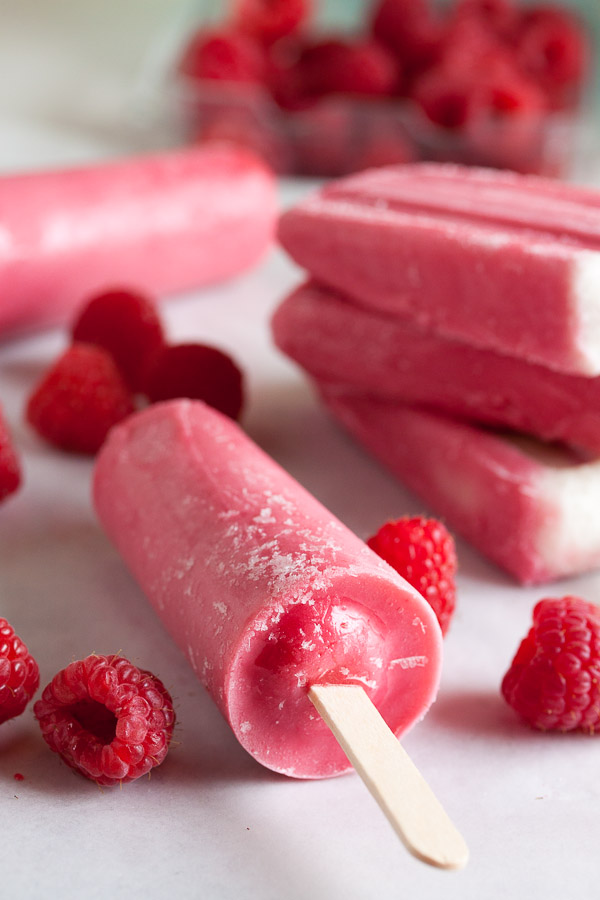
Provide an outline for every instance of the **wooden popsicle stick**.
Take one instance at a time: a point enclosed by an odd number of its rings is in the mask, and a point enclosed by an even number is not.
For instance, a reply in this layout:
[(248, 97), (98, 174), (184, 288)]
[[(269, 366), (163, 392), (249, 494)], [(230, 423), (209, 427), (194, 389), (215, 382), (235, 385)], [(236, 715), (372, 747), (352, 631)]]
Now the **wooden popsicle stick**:
[(367, 695), (360, 685), (315, 684), (308, 690), (310, 699), (409, 851), (423, 862), (443, 869), (460, 869), (468, 861), (468, 847), (425, 780)]

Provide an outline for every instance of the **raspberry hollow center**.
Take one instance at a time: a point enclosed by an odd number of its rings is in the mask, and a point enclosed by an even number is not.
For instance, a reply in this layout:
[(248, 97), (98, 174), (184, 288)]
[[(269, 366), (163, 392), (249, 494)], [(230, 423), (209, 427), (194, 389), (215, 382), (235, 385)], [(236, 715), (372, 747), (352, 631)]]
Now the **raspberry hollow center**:
[(115, 739), (117, 720), (116, 716), (101, 703), (91, 699), (83, 699), (69, 707), (69, 711), (74, 720), (101, 743), (105, 745), (109, 744)]

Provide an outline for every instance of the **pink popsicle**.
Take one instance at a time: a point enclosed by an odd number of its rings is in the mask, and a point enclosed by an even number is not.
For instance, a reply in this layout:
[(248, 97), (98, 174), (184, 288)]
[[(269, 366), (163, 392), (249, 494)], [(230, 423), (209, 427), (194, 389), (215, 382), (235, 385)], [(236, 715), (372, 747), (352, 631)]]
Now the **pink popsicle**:
[(270, 172), (250, 154), (232, 146), (216, 144), (76, 169), (0, 177), (0, 334), (40, 326), (66, 318), (92, 292), (116, 285), (128, 285), (158, 295), (178, 292), (232, 276), (256, 261), (271, 240), (276, 212), (274, 180)]
[(600, 375), (600, 193), (536, 177), (438, 164), (420, 164), (371, 170), (330, 184), (282, 216), (279, 232), (281, 243), (315, 278), (352, 296), (358, 303), (389, 313), (407, 315), (421, 326), (451, 337), (574, 374)]
[(314, 378), (344, 384), (348, 390), (412, 404), (424, 404), (452, 415), (491, 425), (508, 427), (551, 441), (560, 441), (600, 453), (600, 379), (564, 374), (517, 358), (478, 348), (419, 329), (411, 320), (392, 317), (362, 308), (337, 292), (310, 281), (298, 289), (283, 302), (273, 317), (272, 326), (276, 344)]
[(321, 385), (325, 404), (341, 424), (436, 512), (478, 549), (525, 584), (541, 583), (600, 566), (600, 461), (585, 462), (569, 452), (522, 437), (500, 435), (423, 409), (346, 394), (343, 388)]
[(350, 770), (348, 760), (306, 696), (313, 682), (361, 684), (393, 730), (399, 735), (424, 715), (436, 694), (441, 661), (441, 636), (435, 617), (425, 600), (251, 441), (232, 421), (198, 402), (173, 401), (144, 410), (114, 429), (100, 454), (95, 473), (94, 497), (100, 520), (166, 626), (217, 703), (242, 745), (260, 762), (275, 771), (301, 778), (321, 778)]

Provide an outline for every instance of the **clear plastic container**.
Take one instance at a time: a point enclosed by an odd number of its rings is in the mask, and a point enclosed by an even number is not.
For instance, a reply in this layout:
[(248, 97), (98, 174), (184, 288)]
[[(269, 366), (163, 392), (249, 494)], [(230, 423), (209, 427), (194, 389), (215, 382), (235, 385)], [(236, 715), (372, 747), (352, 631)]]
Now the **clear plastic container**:
[(215, 15), (215, 5), (199, 3), (193, 24), (188, 18), (186, 33), (182, 34), (167, 80), (167, 96), (172, 119), (171, 125), (184, 140), (229, 139), (254, 149), (279, 173), (323, 177), (344, 174), (375, 165), (422, 160), (451, 161), (467, 164), (513, 169), (519, 172), (561, 176), (569, 169), (575, 148), (579, 110), (576, 105), (556, 111), (536, 110), (529, 114), (510, 115), (490, 114), (477, 118), (460, 128), (442, 127), (430, 119), (416, 101), (409, 97), (374, 98), (340, 94), (323, 96), (304, 108), (288, 110), (277, 104), (268, 88), (260, 83), (244, 83), (186, 77), (177, 67), (183, 50), (193, 31), (208, 23), (212, 29), (219, 20)]

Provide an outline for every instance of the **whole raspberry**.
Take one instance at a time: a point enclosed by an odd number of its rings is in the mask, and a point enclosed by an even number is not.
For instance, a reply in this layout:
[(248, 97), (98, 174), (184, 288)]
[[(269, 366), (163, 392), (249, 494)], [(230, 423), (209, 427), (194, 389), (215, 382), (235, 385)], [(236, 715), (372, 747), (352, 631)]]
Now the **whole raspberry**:
[(509, 669), (503, 679), (501, 689), (504, 699), (531, 725), (539, 730), (582, 731), (592, 734), (600, 732), (600, 608), (578, 597), (568, 596), (559, 599), (542, 599), (533, 609), (533, 626), (521, 643)]
[(101, 347), (111, 355), (121, 373), (133, 391), (140, 390), (145, 370), (149, 362), (162, 348), (165, 343), (162, 324), (153, 300), (146, 296), (127, 289), (114, 289), (97, 295), (89, 300), (79, 313), (72, 327), (72, 340)]
[(27, 647), (15, 633), (13, 628), (4, 618), (0, 618), (0, 724), (21, 714), (35, 693), (39, 685), (39, 669), (36, 661), (29, 652)]
[(93, 454), (99, 449), (111, 427), (121, 421), (135, 409), (129, 390), (111, 357), (103, 349), (89, 345), (75, 343), (61, 356), (44, 376), (30, 397), (27, 407), (26, 415), (29, 422), (46, 441), (68, 451)]
[(378, 554), (415, 588), (420, 592), (434, 610), (443, 634), (447, 632), (455, 608), (456, 592), (454, 579), (457, 567), (456, 553), (453, 538), (442, 523), (434, 519), (404, 517), (384, 524), (375, 535), (368, 540), (368, 546)]
[(52, 750), (60, 754), (68, 765), (99, 784), (108, 786), (135, 780), (163, 762), (171, 741), (175, 719), (172, 699), (160, 680), (149, 672), (141, 670), (124, 658), (117, 656), (90, 655), (84, 659), (70, 664), (56, 675), (43, 691), (42, 698), (34, 705), (34, 713), (40, 725), (44, 738)]
[(331, 39), (316, 43), (306, 48), (300, 59), (299, 65), (306, 89), (310, 95), (343, 94), (370, 95), (376, 96), (389, 94), (396, 88), (400, 79), (400, 70), (399, 65), (390, 52), (373, 41), (352, 44), (338, 39)]
[(155, 363), (148, 375), (145, 391), (151, 403), (178, 398), (199, 399), (233, 419), (239, 418), (243, 403), (243, 388), (241, 371), (229, 356), (217, 349), (209, 346), (192, 343), (168, 346), (156, 359)]
[(0, 411), (0, 502), (13, 493), (18, 489), (21, 483), (21, 470), (18, 458), (14, 449), (8, 429)]
[(424, 0), (380, 0), (374, 7), (371, 25), (371, 30), (375, 39), (394, 52), (405, 68), (411, 72), (420, 72), (434, 62), (438, 53), (443, 34), (443, 23), (434, 4)]
[(307, 0), (237, 0), (234, 9), (233, 26), (268, 45), (297, 31), (308, 19), (312, 10), (312, 3)]
[(534, 9), (529, 16), (524, 15), (520, 31), (516, 43), (516, 62), (529, 75), (535, 78), (547, 92), (551, 103), (556, 109), (578, 100), (578, 90), (581, 86), (587, 73), (589, 53), (587, 39), (583, 29), (577, 21), (567, 13), (549, 10), (545, 16), (542, 9), (537, 16)]
[(455, 19), (473, 18), (482, 21), (492, 31), (497, 35), (510, 37), (517, 25), (518, 17), (518, 11), (516, 3), (511, 0), (457, 0), (453, 10), (453, 15)]
[(246, 35), (232, 31), (208, 31), (201, 30), (194, 35), (187, 46), (179, 66), (181, 73), (193, 79), (204, 79), (242, 83), (259, 83), (264, 79), (266, 72), (263, 52), (253, 39)]

